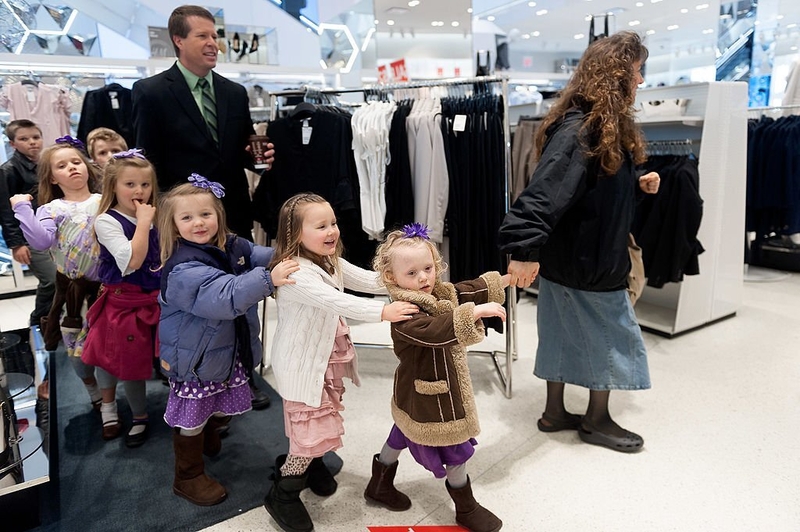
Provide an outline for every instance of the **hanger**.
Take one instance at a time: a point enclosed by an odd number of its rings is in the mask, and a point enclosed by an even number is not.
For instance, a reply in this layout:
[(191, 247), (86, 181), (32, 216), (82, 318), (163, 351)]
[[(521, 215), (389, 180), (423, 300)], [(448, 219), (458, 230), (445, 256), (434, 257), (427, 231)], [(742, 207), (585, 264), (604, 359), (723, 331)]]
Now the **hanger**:
[(316, 112), (316, 106), (313, 104), (305, 101), (299, 103), (290, 111), (289, 115), (291, 118), (295, 118), (299, 119), (308, 117), (312, 115)]
[(38, 83), (35, 81), (31, 79), (22, 79), (20, 83), (23, 85), (38, 86)]

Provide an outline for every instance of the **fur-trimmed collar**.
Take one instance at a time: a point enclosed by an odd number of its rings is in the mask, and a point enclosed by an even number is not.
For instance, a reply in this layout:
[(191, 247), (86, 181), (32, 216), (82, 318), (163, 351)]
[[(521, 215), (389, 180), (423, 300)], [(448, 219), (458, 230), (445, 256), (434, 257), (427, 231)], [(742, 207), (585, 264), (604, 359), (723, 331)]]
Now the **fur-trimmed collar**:
[(451, 313), (458, 305), (458, 296), (455, 288), (453, 284), (448, 282), (437, 281), (433, 289), (432, 294), (428, 294), (418, 291), (403, 289), (395, 286), (387, 288), (393, 301), (403, 301), (410, 302), (417, 305), (425, 312), (433, 316)]

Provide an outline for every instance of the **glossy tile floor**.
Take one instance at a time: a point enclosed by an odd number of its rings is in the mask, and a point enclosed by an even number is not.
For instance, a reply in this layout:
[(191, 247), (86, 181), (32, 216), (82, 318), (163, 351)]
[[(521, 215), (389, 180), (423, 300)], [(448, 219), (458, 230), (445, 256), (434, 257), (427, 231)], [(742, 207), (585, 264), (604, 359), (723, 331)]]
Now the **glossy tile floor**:
[[(776, 282), (746, 282), (742, 307), (735, 317), (673, 339), (646, 334), (653, 388), (647, 391), (611, 393), (611, 410), (619, 424), (644, 436), (645, 450), (632, 456), (581, 443), (575, 432), (544, 434), (535, 428), (545, 400), (545, 384), (532, 375), (536, 342), (536, 300), (526, 296), (519, 303), (519, 356), (513, 365), (513, 398), (505, 398), (490, 358), (478, 355), (469, 358), (482, 428), (476, 453), (468, 465), (476, 498), (504, 521), (504, 532), (570, 532), (580, 530), (624, 532), (800, 531), (800, 274), (792, 274)], [(398, 514), (365, 504), (362, 493), (369, 479), (371, 456), (379, 451), (391, 425), (389, 409), (394, 356), (386, 349), (359, 349), (362, 387), (349, 386), (345, 398), (345, 446), (338, 452), (344, 461), (337, 493), (326, 500), (304, 491), (303, 499), (319, 532), (366, 532), (368, 526), (403, 526), (412, 532), (416, 525), (454, 525), (453, 506), (443, 485), (406, 454), (402, 455), (396, 485), (413, 499), (412, 509)], [(280, 530), (261, 507), (205, 530), (211, 532)], [(0, 301), (0, 322), (6, 330), (28, 314), (30, 298)], [(387, 343), (388, 325), (353, 325), (353, 341), (364, 343)], [(566, 400), (569, 409), (579, 413), (586, 405), (587, 391), (568, 386)], [(493, 332), (477, 349), (503, 349), (503, 337)], [(274, 327), (274, 307), (270, 308), (269, 324)]]

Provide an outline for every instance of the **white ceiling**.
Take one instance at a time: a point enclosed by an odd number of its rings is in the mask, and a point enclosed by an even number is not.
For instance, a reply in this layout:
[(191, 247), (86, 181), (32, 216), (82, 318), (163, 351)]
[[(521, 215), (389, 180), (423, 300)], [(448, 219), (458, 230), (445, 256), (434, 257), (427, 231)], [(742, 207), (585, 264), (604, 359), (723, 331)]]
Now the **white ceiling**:
[[(502, 31), (507, 33), (517, 50), (548, 51), (582, 51), (588, 42), (589, 16), (611, 12), (616, 14), (610, 18), (610, 32), (631, 29), (644, 35), (647, 31), (654, 32), (646, 37), (651, 54), (665, 53), (682, 48), (695, 47), (707, 48), (716, 44), (719, 19), (719, 0), (640, 0), (636, 6), (637, 0), (535, 0), (535, 6), (529, 6), (529, 0), (420, 0), (418, 5), (411, 7), (408, 0), (374, 0), (378, 31), (437, 33), (462, 33), (474, 15), (485, 23), (490, 15), (494, 17), (493, 23)], [(800, 0), (761, 0), (762, 7), (771, 4), (770, 12), (775, 16), (760, 21), (761, 27), (776, 26), (779, 31), (779, 42), (787, 49), (800, 43)], [(602, 18), (596, 21), (596, 32), (602, 31)], [(445, 24), (440, 27), (431, 26), (431, 21), (441, 21)], [(547, 10), (547, 14), (536, 14), (541, 10)], [(394, 21), (393, 27), (386, 24), (389, 20)], [(468, 8), (473, 8), (472, 14), (467, 12)], [(786, 28), (793, 23), (799, 26)], [(709, 7), (698, 9), (702, 4)], [(675, 29), (667, 28), (677, 24)], [(457, 27), (451, 25), (455, 20)]]

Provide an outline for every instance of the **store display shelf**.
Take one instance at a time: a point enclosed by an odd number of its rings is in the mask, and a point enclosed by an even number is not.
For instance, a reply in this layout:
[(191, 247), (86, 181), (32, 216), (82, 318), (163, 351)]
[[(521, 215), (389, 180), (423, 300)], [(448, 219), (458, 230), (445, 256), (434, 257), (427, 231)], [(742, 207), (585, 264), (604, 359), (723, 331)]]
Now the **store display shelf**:
[(639, 300), (634, 307), (638, 322), (642, 329), (647, 331), (670, 336), (674, 334), (674, 325), (676, 318), (676, 310), (673, 308), (668, 308)]

